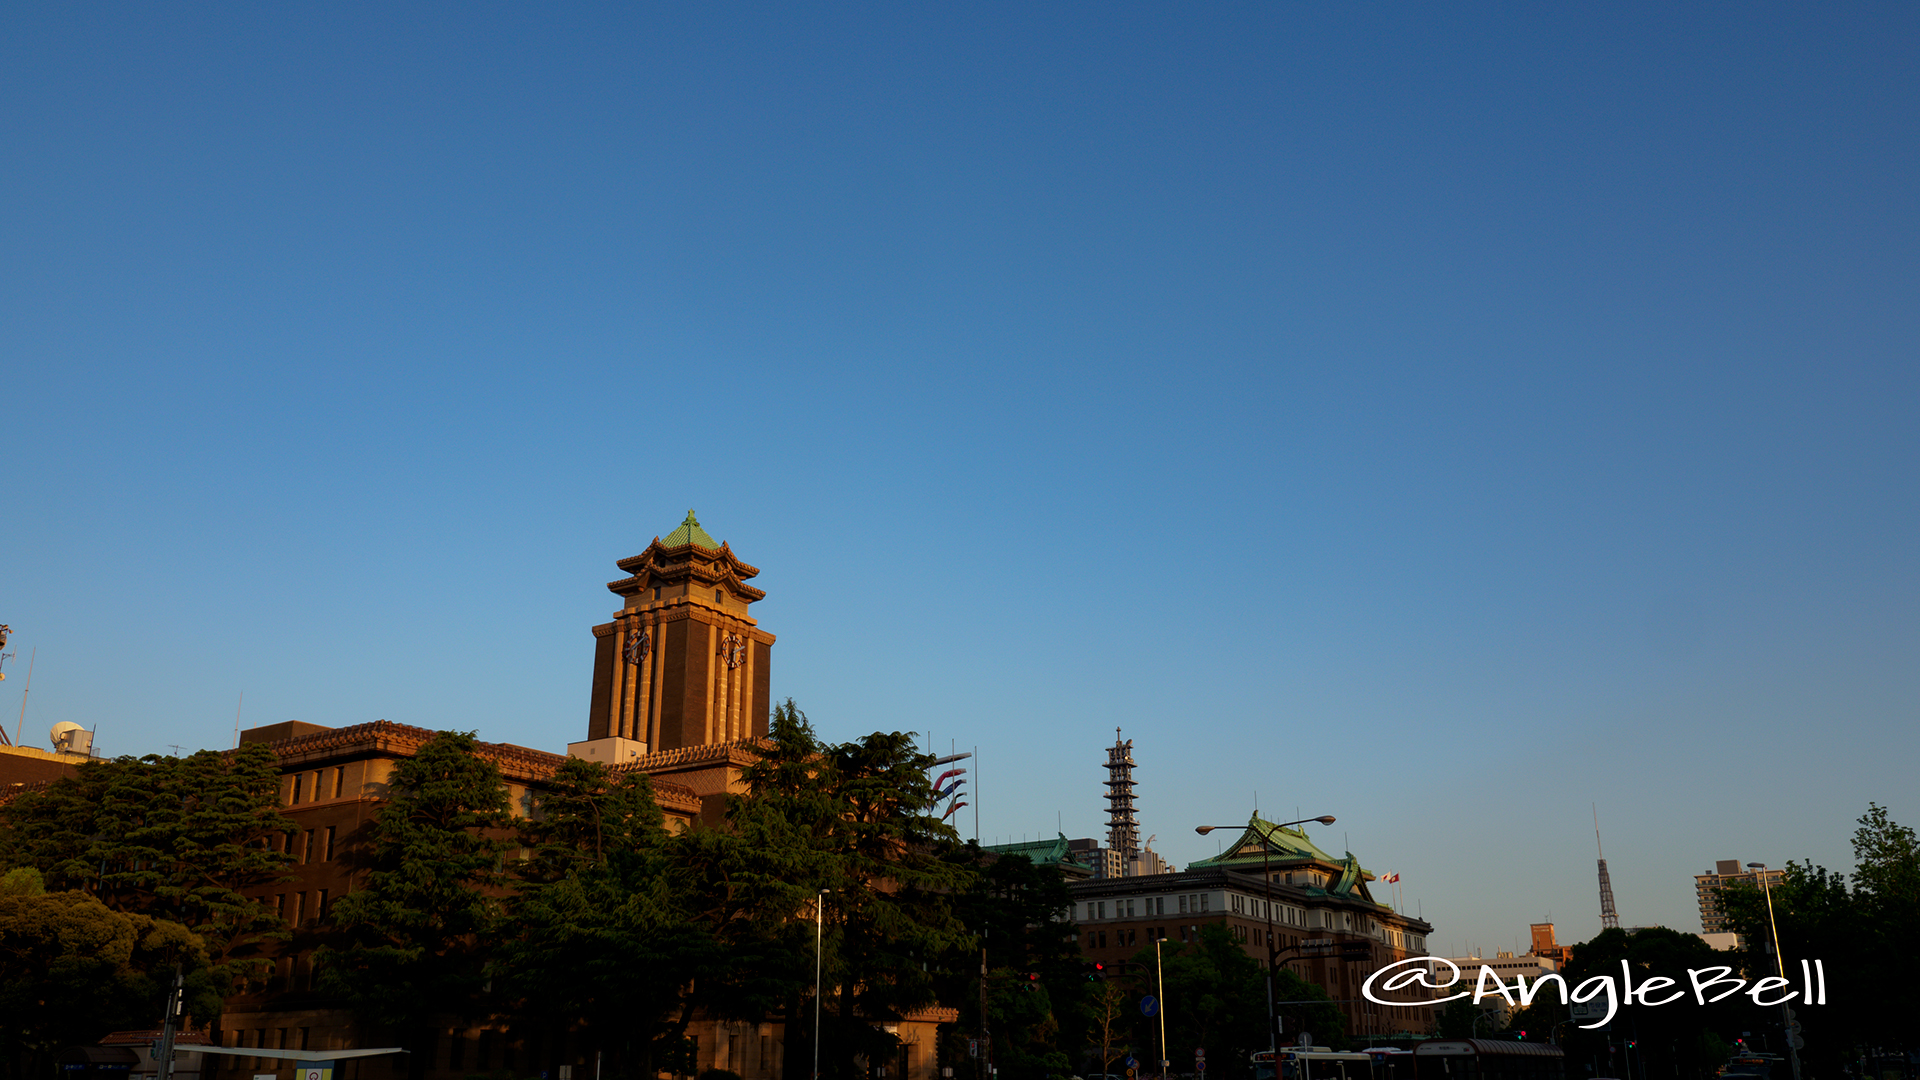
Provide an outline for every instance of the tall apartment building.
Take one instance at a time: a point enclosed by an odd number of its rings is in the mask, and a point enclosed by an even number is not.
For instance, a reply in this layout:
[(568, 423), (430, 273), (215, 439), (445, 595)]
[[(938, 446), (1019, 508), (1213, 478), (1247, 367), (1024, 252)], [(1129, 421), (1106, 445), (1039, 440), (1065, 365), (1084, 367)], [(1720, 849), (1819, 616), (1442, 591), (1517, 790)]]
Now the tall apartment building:
[(1731, 933), (1720, 902), (1720, 890), (1728, 885), (1742, 884), (1756, 888), (1779, 886), (1785, 874), (1779, 869), (1747, 870), (1739, 860), (1717, 860), (1714, 871), (1696, 875), (1696, 889), (1703, 934)]

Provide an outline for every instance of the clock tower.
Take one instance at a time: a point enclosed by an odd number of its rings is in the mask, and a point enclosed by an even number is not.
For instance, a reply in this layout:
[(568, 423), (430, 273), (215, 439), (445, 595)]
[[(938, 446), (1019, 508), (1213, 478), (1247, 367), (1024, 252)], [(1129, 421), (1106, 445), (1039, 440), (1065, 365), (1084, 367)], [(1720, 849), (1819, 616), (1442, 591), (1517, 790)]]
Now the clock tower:
[(766, 593), (745, 583), (760, 571), (736, 558), (727, 544), (713, 540), (690, 510), (682, 524), (663, 538), (657, 536), (642, 553), (616, 563), (627, 576), (606, 586), (624, 601), (613, 622), (593, 627), (596, 644), (588, 736), (578, 755), (611, 763), (678, 749), (731, 743), (764, 737), (768, 731), (770, 651), (776, 637), (759, 629), (748, 609)]

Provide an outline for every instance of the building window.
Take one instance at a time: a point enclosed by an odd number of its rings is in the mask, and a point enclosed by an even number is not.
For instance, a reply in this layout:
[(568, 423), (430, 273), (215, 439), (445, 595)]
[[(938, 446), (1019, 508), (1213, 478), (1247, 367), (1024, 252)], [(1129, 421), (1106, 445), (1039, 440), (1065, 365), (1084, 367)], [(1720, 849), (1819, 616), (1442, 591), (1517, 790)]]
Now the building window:
[(723, 603), (721, 590), (715, 590), (714, 597), (714, 603), (719, 604)]
[(326, 915), (326, 909), (329, 896), (329, 890), (318, 890), (316, 894), (314, 917), (316, 921), (323, 921)]
[(294, 900), (291, 923), (295, 926), (301, 925), (304, 919), (306, 898), (306, 892), (293, 893)]
[(1204, 913), (1208, 911), (1210, 907), (1210, 898), (1209, 894), (1200, 894), (1199, 898), (1200, 902), (1199, 910)]
[(459, 1070), (464, 1067), (465, 1057), (466, 1040), (462, 1034), (455, 1032), (449, 1037), (449, 1047), (448, 1064), (450, 1069)]
[(1187, 913), (1188, 909), (1188, 898), (1185, 894), (1179, 898), (1178, 905), (1178, 913)]
[(656, 602), (661, 599), (662, 591), (662, 587), (656, 586), (653, 591), (653, 598)]
[(324, 861), (332, 862), (335, 858), (336, 826), (328, 826), (325, 831), (324, 852)]
[(300, 803), (302, 794), (302, 787), (304, 778), (304, 774), (296, 773), (293, 777), (289, 805), (296, 805)]
[(342, 766), (337, 768), (333, 771), (335, 772), (332, 796), (336, 798), (343, 796), (346, 767)]
[(315, 830), (310, 829), (305, 832), (302, 842), (301, 863), (310, 863), (313, 858), (315, 847)]

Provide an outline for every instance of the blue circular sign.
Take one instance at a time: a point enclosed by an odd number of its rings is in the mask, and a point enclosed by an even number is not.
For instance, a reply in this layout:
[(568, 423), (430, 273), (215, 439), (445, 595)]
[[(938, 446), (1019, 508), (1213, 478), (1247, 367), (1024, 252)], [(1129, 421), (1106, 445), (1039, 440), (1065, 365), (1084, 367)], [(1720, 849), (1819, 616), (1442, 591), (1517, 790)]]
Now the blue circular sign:
[(1155, 1016), (1159, 1010), (1159, 1003), (1155, 997), (1149, 995), (1142, 998), (1140, 1005), (1140, 1009), (1143, 1015), (1149, 1017)]

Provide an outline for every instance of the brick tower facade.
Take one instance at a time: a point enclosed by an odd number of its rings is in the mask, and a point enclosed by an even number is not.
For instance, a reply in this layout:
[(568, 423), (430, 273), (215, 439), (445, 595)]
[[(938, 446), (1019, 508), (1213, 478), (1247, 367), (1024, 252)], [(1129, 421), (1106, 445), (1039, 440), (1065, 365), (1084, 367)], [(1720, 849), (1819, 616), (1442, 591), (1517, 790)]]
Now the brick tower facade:
[(736, 558), (727, 544), (714, 541), (690, 510), (684, 522), (664, 538), (656, 537), (644, 552), (616, 563), (628, 576), (606, 586), (625, 601), (613, 622), (593, 627), (596, 644), (588, 740), (621, 739), (641, 755), (764, 737), (768, 731), (770, 652), (776, 637), (759, 629), (748, 608), (766, 594), (745, 583), (760, 571)]

